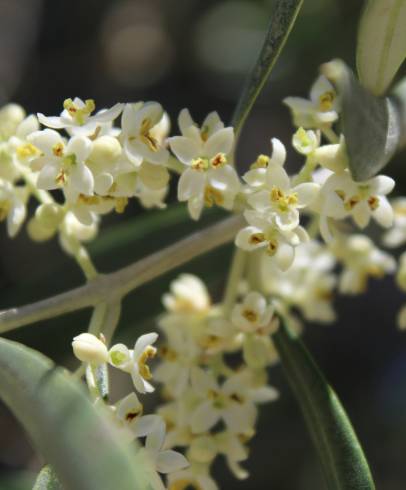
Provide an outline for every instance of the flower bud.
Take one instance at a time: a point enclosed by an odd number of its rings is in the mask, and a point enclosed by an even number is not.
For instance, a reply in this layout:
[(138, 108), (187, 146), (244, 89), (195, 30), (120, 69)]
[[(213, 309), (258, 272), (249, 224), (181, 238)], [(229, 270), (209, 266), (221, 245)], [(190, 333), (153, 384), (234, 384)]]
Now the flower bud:
[(78, 336), (74, 337), (72, 344), (73, 350), (76, 357), (81, 361), (90, 363), (95, 364), (102, 364), (108, 360), (108, 351), (106, 345), (102, 341), (92, 334), (88, 333), (83, 333)]
[(94, 162), (103, 164), (105, 165), (113, 163), (120, 157), (122, 151), (121, 146), (118, 140), (111, 136), (107, 136), (98, 137), (93, 143), (92, 150), (89, 159)]
[(130, 361), (131, 363), (131, 353), (129, 349), (123, 344), (116, 344), (109, 349), (108, 356), (108, 362), (113, 366), (119, 369), (126, 370), (129, 366)]
[(27, 228), (27, 232), (30, 238), (34, 241), (39, 242), (43, 242), (48, 240), (52, 238), (56, 230), (53, 228), (49, 228), (43, 225), (39, 220), (34, 217), (28, 223)]
[(64, 216), (64, 212), (61, 206), (55, 203), (46, 203), (41, 205), (37, 207), (35, 214), (36, 219), (45, 227), (49, 228), (54, 229), (59, 225)]
[(0, 111), (0, 132), (3, 138), (8, 138), (14, 134), (16, 130), (18, 125), (22, 122), (25, 117), (25, 112), (23, 108), (17, 104), (11, 103), (4, 106)]
[(213, 438), (208, 436), (201, 436), (196, 438), (191, 442), (189, 451), (189, 455), (191, 459), (200, 463), (210, 463), (215, 457), (217, 453), (217, 449), (216, 444)]
[(139, 176), (142, 181), (147, 188), (154, 190), (158, 190), (164, 188), (168, 184), (169, 180), (169, 174), (168, 170), (164, 167), (159, 165), (155, 165), (147, 162), (143, 162), (139, 171)]

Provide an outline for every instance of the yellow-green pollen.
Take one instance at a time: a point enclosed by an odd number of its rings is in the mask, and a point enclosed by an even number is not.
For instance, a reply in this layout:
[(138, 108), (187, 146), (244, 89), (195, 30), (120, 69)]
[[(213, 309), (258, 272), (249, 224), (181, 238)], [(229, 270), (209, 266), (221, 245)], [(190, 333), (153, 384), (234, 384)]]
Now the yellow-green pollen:
[(319, 107), (320, 111), (325, 112), (331, 111), (333, 108), (333, 106), (335, 98), (335, 93), (332, 91), (328, 91), (319, 96)]
[(270, 199), (272, 203), (277, 205), (279, 211), (284, 212), (289, 211), (290, 207), (298, 204), (298, 197), (296, 193), (285, 194), (278, 186), (273, 186), (270, 195)]
[(148, 360), (154, 358), (157, 352), (157, 349), (152, 346), (147, 346), (141, 355), (138, 361), (138, 366), (140, 375), (146, 380), (148, 380), (152, 378), (151, 372), (147, 364)]

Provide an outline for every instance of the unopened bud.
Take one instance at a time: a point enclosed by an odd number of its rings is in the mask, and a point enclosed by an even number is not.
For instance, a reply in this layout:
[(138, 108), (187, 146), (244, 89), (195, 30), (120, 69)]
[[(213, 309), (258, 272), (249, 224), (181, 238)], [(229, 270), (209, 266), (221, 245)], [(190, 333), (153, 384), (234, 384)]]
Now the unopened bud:
[(90, 363), (95, 364), (100, 364), (105, 363), (108, 359), (108, 351), (106, 345), (102, 341), (92, 334), (88, 333), (83, 333), (78, 336), (74, 337), (72, 344), (73, 350), (76, 357), (81, 361)]

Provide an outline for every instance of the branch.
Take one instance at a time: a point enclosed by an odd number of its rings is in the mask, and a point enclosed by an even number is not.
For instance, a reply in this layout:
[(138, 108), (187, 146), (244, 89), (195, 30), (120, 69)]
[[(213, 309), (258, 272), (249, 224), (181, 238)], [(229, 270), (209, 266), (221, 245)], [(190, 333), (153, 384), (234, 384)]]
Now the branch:
[(100, 274), (85, 285), (41, 301), (17, 308), (13, 308), (0, 312), (0, 334), (22, 326), (95, 305), (104, 301), (111, 302), (124, 296), (134, 289), (175, 268), (182, 265), (197, 256), (205, 253), (233, 240), (235, 235), (244, 223), (242, 216), (238, 215), (226, 219), (201, 231), (195, 233), (170, 246), (115, 272), (108, 274)]

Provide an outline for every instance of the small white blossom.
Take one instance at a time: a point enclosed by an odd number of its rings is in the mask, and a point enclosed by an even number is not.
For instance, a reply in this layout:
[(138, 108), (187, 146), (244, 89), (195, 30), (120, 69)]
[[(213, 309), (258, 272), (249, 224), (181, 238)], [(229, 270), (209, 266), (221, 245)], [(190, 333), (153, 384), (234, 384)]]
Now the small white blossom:
[(329, 126), (338, 119), (337, 95), (331, 83), (322, 74), (312, 86), (310, 92), (310, 100), (298, 97), (286, 97), (283, 102), (289, 107), (292, 113), (294, 123), (297, 127), (312, 128), (319, 128)]
[(243, 331), (251, 333), (255, 332), (259, 329), (266, 329), (270, 325), (274, 310), (273, 306), (268, 304), (264, 296), (257, 292), (251, 292), (244, 298), (243, 302), (234, 306), (231, 317), (233, 324)]
[(163, 135), (162, 124), (167, 124), (163, 109), (161, 105), (155, 102), (151, 102), (145, 103), (141, 102), (136, 104), (126, 104), (122, 116), (122, 136), (124, 151), (127, 157), (137, 168), (144, 160), (154, 164), (164, 164), (168, 161), (169, 153), (162, 145)]
[(228, 164), (227, 156), (231, 153), (234, 143), (234, 132), (232, 127), (225, 128), (215, 113), (210, 114), (206, 119), (201, 128), (198, 128), (191, 118), (189, 112), (184, 108), (179, 117), (179, 125), (183, 136), (169, 138), (170, 147), (176, 156), (186, 167), (179, 180), (178, 187), (178, 201), (187, 201), (190, 214), (193, 219), (199, 219), (204, 205), (208, 207), (215, 205), (228, 209), (232, 209), (235, 197), (240, 190), (240, 182), (237, 174), (233, 167)]
[(37, 184), (40, 189), (50, 190), (62, 188), (68, 201), (75, 202), (80, 194), (89, 195), (93, 195), (94, 185), (94, 178), (92, 173), (85, 163), (90, 154), (92, 149), (92, 143), (90, 139), (84, 136), (73, 136), (66, 145), (60, 134), (53, 130), (47, 129), (30, 134), (30, 140), (36, 147), (40, 149), (43, 155), (33, 160), (30, 164), (34, 170), (39, 170)]
[[(349, 172), (346, 171), (339, 174), (333, 173), (328, 177), (321, 189), (318, 201), (314, 207), (320, 211), (322, 221), (320, 225), (325, 226), (326, 218), (330, 218), (341, 220), (351, 216), (355, 222), (360, 228), (364, 228), (369, 224), (371, 217), (382, 226), (387, 228), (391, 226), (393, 222), (393, 210), (385, 195), (391, 192), (395, 184), (394, 180), (386, 176), (377, 176), (365, 182), (354, 182)], [(329, 240), (329, 232), (327, 228), (327, 232), (323, 232), (323, 236)]]
[(109, 364), (131, 374), (134, 385), (137, 391), (141, 393), (154, 392), (154, 387), (148, 382), (152, 377), (147, 361), (155, 356), (157, 351), (152, 345), (158, 339), (158, 334), (154, 333), (151, 333), (140, 336), (135, 344), (134, 349), (130, 351), (124, 344), (115, 344), (109, 351)]
[(169, 311), (178, 312), (182, 312), (203, 313), (207, 312), (210, 306), (210, 297), (204, 283), (197, 277), (191, 274), (181, 274), (176, 280), (171, 283), (170, 288), (171, 292), (163, 295), (163, 304)]
[(388, 232), (384, 235), (383, 242), (385, 246), (393, 248), (401, 246), (406, 242), (406, 198), (400, 197), (391, 201), (391, 205), (394, 213), (394, 220), (393, 227), (387, 231)]
[(53, 129), (67, 129), (70, 134), (75, 135), (89, 136), (95, 134), (98, 128), (100, 128), (104, 125), (108, 125), (119, 116), (123, 109), (124, 104), (118, 103), (109, 109), (99, 111), (96, 115), (91, 115), (95, 109), (95, 105), (94, 100), (90, 99), (84, 101), (77, 97), (74, 100), (70, 99), (66, 99), (63, 104), (64, 109), (59, 117), (54, 116), (48, 117), (41, 113), (38, 113), (38, 119), (43, 125)]
[(26, 206), (29, 196), (29, 191), (27, 187), (23, 186), (15, 186), (4, 180), (0, 179), (0, 222), (6, 220), (8, 237), (13, 238), (15, 237), (19, 231), (26, 217)]

